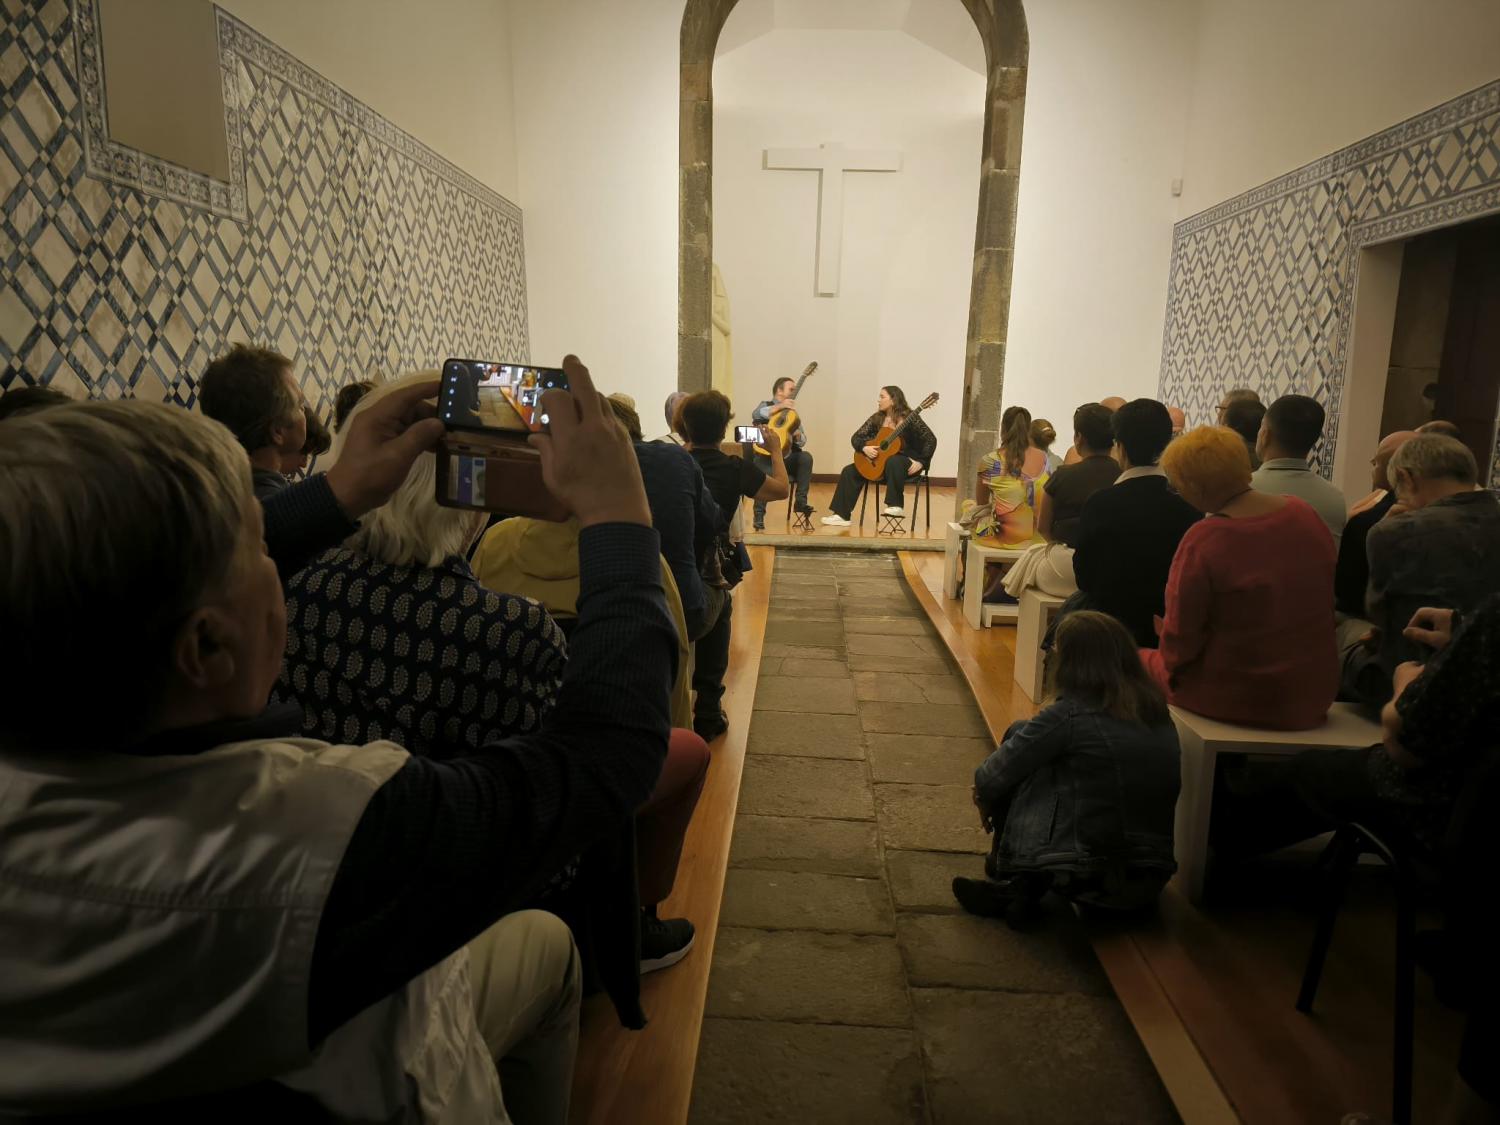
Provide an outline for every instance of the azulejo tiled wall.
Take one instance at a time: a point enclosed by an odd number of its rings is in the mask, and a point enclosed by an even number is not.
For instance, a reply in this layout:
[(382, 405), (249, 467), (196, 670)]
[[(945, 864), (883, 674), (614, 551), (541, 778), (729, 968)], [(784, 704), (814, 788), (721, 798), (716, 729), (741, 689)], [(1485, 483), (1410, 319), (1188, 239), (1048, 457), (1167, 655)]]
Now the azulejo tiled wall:
[(232, 180), (217, 182), (109, 141), (95, 0), (0, 0), (0, 387), (25, 377), (101, 398), (130, 396), (192, 404), (195, 379), (212, 357), (239, 340), (272, 346), (295, 358), (309, 398), (325, 406), (348, 379), (434, 366), (447, 354), (526, 359), (528, 332), (521, 211), (233, 17), (216, 12)]
[[(1355, 272), (1360, 248), (1500, 211), (1500, 81), (1462, 96), (1179, 223), (1175, 229), (1160, 379), (1162, 400), (1182, 405), (1193, 424), (1212, 422), (1221, 393), (1234, 386), (1256, 386), (1265, 402), (1285, 392), (1314, 395), (1328, 410), (1328, 425), (1315, 457), (1325, 477), (1332, 469), (1353, 307)], [(1500, 448), (1496, 448), (1492, 482), (1500, 481)]]

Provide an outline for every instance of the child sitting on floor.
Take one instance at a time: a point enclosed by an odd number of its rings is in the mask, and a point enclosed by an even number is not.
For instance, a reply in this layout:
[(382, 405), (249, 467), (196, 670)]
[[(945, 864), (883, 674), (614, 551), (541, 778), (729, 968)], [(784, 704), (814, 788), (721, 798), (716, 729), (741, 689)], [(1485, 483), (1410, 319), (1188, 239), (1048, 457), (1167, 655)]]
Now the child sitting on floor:
[(976, 771), (974, 797), (984, 828), (995, 837), (985, 864), (986, 879), (954, 878), (952, 892), (967, 912), (1005, 918), (1018, 927), (1035, 918), (1040, 899), (1050, 888), (1069, 899), (1110, 909), (1130, 910), (1151, 904), (1174, 871), (1173, 820), (1180, 780), (1178, 739), (1163, 693), (1144, 672), (1131, 635), (1115, 618), (1092, 610), (1070, 614), (1056, 630), (1055, 700), (1031, 720), (1012, 724), (1000, 746)]

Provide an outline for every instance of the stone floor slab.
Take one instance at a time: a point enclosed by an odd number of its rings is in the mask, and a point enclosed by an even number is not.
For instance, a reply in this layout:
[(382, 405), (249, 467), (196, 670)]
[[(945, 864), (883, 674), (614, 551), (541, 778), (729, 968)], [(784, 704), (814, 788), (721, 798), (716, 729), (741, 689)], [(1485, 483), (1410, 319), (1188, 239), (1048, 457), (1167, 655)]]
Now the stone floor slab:
[(767, 642), (798, 645), (825, 646), (841, 646), (845, 643), (841, 621), (812, 621), (786, 620), (767, 623), (763, 639)]
[(1108, 981), (1070, 908), (1054, 899), (1048, 916), (1037, 929), (1023, 933), (1011, 929), (1003, 920), (980, 918), (965, 914), (903, 914), (898, 917), (897, 932), (910, 983), (914, 986), (1041, 992), (1072, 992), (1110, 996)]
[(758, 711), (753, 714), (747, 742), (747, 753), (751, 755), (773, 754), (820, 758), (862, 759), (865, 755), (863, 732), (855, 715), (808, 714), (780, 711)]
[(851, 633), (846, 634), (847, 649), (851, 654), (904, 656), (917, 653), (930, 656), (939, 655), (939, 642), (927, 636), (896, 636), (868, 633)]
[(780, 672), (781, 676), (850, 679), (850, 674), (845, 660), (819, 660), (788, 657), (783, 659)]
[(937, 913), (957, 913), (962, 910), (952, 895), (951, 884), (954, 877), (980, 878), (983, 874), (983, 859), (970, 855), (888, 849), (884, 854), (891, 894), (898, 910)]
[(963, 704), (935, 704), (873, 701), (861, 701), (858, 710), (863, 728), (867, 731), (934, 736), (988, 738), (989, 731), (978, 708), (971, 702)]
[(892, 598), (903, 596), (907, 588), (903, 578), (893, 575), (886, 577), (878, 577), (874, 575), (862, 575), (858, 577), (838, 577), (838, 588), (841, 596), (866, 597), (881, 597)]
[(802, 757), (764, 755), (746, 757), (738, 809), (745, 813), (774, 816), (804, 816), (843, 819), (873, 819), (874, 813), (864, 762)]
[(707, 1016), (895, 1027), (910, 1027), (911, 1014), (901, 957), (894, 939), (887, 937), (795, 931), (771, 931), (726, 927), (719, 929), (705, 1010)]
[(846, 634), (877, 634), (911, 636), (930, 636), (930, 629), (926, 623), (908, 615), (892, 616), (865, 616), (846, 613), (844, 619)]
[(877, 816), (884, 845), (889, 848), (981, 854), (987, 853), (990, 839), (980, 826), (977, 811), (973, 805), (970, 787), (902, 784), (880, 784), (875, 786)]
[(847, 659), (852, 672), (892, 672), (937, 675), (947, 675), (953, 672), (953, 666), (946, 656), (930, 656), (914, 653), (905, 656), (862, 654), (850, 654)]
[(925, 785), (972, 786), (975, 770), (994, 748), (987, 739), (866, 733), (866, 756), (871, 766), (871, 777), (876, 782), (896, 782)]
[(897, 597), (853, 596), (841, 595), (838, 600), (839, 609), (846, 616), (868, 617), (873, 616), (896, 616), (916, 612), (912, 601), (905, 596)]
[(711, 1018), (703, 1022), (689, 1121), (694, 1125), (785, 1125), (789, 1123), (857, 1122), (861, 1125), (922, 1125), (926, 1121), (922, 1065), (917, 1040), (911, 1031), (885, 1028), (812, 1025), (770, 1021)]
[(783, 606), (767, 615), (767, 626), (792, 622), (813, 621), (829, 623), (837, 623), (841, 621), (841, 615), (836, 605), (811, 602), (804, 602)]
[(878, 877), (882, 871), (876, 828), (872, 822), (742, 814), (736, 818), (729, 864), (731, 868), (741, 867), (768, 870), (814, 872), (835, 875)]
[(764, 658), (798, 657), (808, 659), (831, 660), (843, 660), (847, 658), (843, 646), (810, 646), (782, 643), (768, 643), (763, 645), (762, 654)]
[(801, 571), (790, 571), (777, 567), (772, 584), (773, 596), (776, 592), (794, 588), (825, 589), (832, 593), (839, 585), (837, 578), (831, 573), (821, 573)]
[(856, 699), (860, 700), (974, 705), (974, 696), (966, 681), (956, 675), (913, 674), (902, 672), (857, 672), (855, 676)]
[(946, 1125), (1033, 1125), (1168, 1125), (1179, 1120), (1169, 1099), (1120, 1006), (1115, 1000), (1075, 994), (1046, 995), (919, 989), (914, 992), (916, 1019), (927, 1062), (933, 1121)]
[(720, 925), (776, 930), (792, 929), (875, 934), (894, 934), (893, 910), (884, 880), (823, 874), (739, 868), (728, 871), (720, 917)]
[[(786, 711), (802, 713), (855, 714), (856, 708), (852, 680), (829, 679), (826, 675), (814, 678), (785, 675), (760, 677), (756, 688), (755, 705), (757, 711)], [(834, 662), (821, 662), (830, 666)]]

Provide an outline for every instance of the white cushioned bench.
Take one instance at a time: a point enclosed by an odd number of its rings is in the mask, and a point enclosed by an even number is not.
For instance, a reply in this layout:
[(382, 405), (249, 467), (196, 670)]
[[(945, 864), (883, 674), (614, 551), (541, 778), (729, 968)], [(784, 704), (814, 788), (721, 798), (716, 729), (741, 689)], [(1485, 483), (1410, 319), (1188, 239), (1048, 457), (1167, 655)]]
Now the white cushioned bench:
[(970, 538), (967, 545), (964, 591), (964, 618), (972, 628), (988, 628), (994, 621), (1015, 622), (1019, 614), (1019, 605), (1008, 603), (985, 603), (983, 598), (986, 581), (986, 562), (993, 560), (1007, 570), (1026, 553), (1023, 549), (994, 548), (982, 545)]
[(1033, 702), (1039, 702), (1044, 689), (1044, 665), (1041, 644), (1052, 621), (1066, 599), (1032, 588), (1024, 591), (1019, 601), (1014, 669), (1014, 679)]

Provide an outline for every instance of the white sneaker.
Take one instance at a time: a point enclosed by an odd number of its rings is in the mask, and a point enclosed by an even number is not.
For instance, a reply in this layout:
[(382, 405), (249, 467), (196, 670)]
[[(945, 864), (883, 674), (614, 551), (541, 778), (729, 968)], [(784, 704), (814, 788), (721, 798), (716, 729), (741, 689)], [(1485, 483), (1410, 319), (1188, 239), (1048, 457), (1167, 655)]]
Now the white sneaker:
[(904, 509), (900, 507), (890, 506), (885, 506), (882, 513), (887, 516), (898, 517), (905, 517)]
[(834, 514), (822, 518), (820, 522), (824, 525), (842, 527), (846, 527), (851, 526), (851, 521)]

